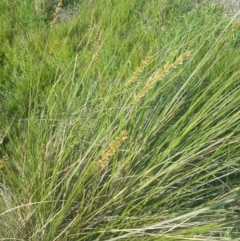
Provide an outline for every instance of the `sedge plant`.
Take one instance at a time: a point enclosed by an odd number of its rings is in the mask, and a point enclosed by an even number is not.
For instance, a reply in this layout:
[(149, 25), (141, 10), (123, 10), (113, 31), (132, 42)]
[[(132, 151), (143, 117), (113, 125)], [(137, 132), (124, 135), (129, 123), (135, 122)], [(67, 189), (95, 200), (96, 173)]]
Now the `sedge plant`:
[[(139, 240), (236, 240), (239, 235), (239, 217), (237, 208), (239, 201), (240, 126), (239, 47), (239, 23), (236, 17), (223, 17), (221, 9), (205, 4), (194, 5), (191, 0), (157, 1), (100, 1), (83, 1), (77, 4), (73, 1), (57, 1), (54, 11), (35, 14), (35, 4), (17, 0), (11, 5), (6, 1), (1, 1), (1, 20), (0, 37), (3, 44), (0, 50), (1, 75), (0, 80), (1, 115), (0, 172), (0, 240), (90, 241)], [(69, 16), (68, 21), (61, 22), (60, 12), (71, 7), (78, 9), (74, 16)], [(6, 18), (6, 11), (18, 12), (12, 17), (17, 19)]]

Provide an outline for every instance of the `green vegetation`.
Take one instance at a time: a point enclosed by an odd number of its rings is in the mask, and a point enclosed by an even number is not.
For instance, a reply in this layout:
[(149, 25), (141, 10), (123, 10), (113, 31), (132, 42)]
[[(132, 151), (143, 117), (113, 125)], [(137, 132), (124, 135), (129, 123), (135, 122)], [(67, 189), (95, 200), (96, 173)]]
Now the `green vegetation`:
[(237, 18), (224, 16), (220, 7), (204, 3), (195, 4), (193, 0), (134, 0), (128, 1), (120, 0), (49, 1), (47, 5), (36, 6), (37, 1), (17, 0), (1, 0), (0, 5), (0, 129), (0, 240), (62, 241), (165, 240), (238, 240), (240, 233), (239, 227), (240, 127), (240, 57), (240, 24)]

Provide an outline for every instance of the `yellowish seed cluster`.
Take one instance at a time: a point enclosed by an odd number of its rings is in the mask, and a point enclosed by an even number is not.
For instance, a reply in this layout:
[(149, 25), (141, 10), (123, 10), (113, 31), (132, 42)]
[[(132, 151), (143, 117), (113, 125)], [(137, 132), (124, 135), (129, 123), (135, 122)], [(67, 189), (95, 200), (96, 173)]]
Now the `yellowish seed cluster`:
[(140, 65), (136, 70), (133, 75), (126, 84), (127, 87), (136, 81), (140, 75), (144, 70), (151, 60), (152, 58), (152, 50), (150, 50), (147, 54), (145, 58), (143, 60)]
[(49, 51), (49, 55), (53, 55), (54, 51), (56, 46), (58, 45), (59, 41), (55, 41), (50, 50)]
[(5, 164), (8, 159), (8, 156), (2, 156), (4, 157), (0, 158), (0, 169), (4, 167)]
[(62, 8), (63, 4), (63, 0), (58, 0), (58, 2), (54, 13), (53, 20), (51, 24), (54, 25), (56, 23), (59, 16), (59, 14)]
[(176, 61), (172, 63), (168, 63), (164, 65), (164, 67), (162, 71), (149, 78), (146, 84), (140, 92), (140, 93), (135, 96), (134, 98), (134, 102), (138, 102), (143, 96), (145, 96), (148, 91), (153, 87), (156, 82), (162, 79), (167, 76), (167, 75), (171, 69), (175, 68), (179, 65), (182, 65), (185, 60), (190, 56), (191, 52), (192, 51), (188, 51), (180, 55)]
[(83, 42), (87, 39), (90, 40), (92, 37), (93, 33), (96, 28), (100, 26), (100, 24), (95, 24), (94, 21), (95, 9), (92, 10), (92, 11), (90, 24), (88, 28), (88, 30), (81, 39), (76, 47), (76, 50), (80, 50), (78, 49), (82, 46)]
[(119, 148), (127, 138), (127, 132), (125, 130), (121, 132), (121, 133), (116, 139), (111, 142), (108, 149), (104, 150), (101, 156), (100, 160), (99, 160), (95, 163), (94, 167), (95, 171), (96, 169), (105, 167), (110, 160)]
[(240, 26), (240, 19), (236, 21), (233, 25), (231, 29), (230, 34), (234, 33)]

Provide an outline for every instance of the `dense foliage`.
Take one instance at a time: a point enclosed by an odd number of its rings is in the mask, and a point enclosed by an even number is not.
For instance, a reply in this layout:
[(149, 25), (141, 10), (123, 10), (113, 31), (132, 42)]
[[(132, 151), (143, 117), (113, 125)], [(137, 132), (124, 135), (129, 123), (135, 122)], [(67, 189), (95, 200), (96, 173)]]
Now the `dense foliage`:
[(239, 237), (239, 221), (240, 115), (240, 48), (240, 23), (237, 16), (224, 15), (222, 8), (204, 1), (180, 0), (111, 0), (54, 1), (0, 0), (0, 109), (0, 239), (43, 241), (70, 240), (82, 241), (105, 240), (232, 240)]

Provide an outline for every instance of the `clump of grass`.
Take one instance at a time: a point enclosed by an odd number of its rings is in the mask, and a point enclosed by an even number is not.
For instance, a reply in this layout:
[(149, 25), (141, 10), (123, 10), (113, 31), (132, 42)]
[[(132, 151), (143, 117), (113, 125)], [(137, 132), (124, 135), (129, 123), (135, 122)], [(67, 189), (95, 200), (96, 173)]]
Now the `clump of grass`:
[[(27, 6), (21, 1), (9, 5), (6, 0), (0, 2), (0, 8), (15, 11), (14, 19), (6, 18), (6, 11), (1, 12), (0, 20), (10, 21), (0, 29), (5, 59), (0, 67), (1, 97), (4, 101), (4, 113), (0, 118), (3, 129), (7, 130), (8, 143), (1, 147), (1, 156), (9, 156), (0, 170), (0, 235), (1, 239), (38, 240), (54, 241), (61, 240), (187, 240), (230, 240), (239, 236), (238, 221), (234, 209), (230, 208), (239, 198), (239, 141), (240, 101), (238, 49), (229, 36), (234, 19), (222, 19), (221, 10), (203, 5), (193, 8), (191, 0), (157, 1), (112, 1), (101, 0), (79, 2), (79, 16), (54, 28), (40, 17), (29, 12), (35, 8), (33, 3)], [(25, 38), (24, 31), (27, 27), (29, 38)], [(168, 76), (167, 81), (158, 81)], [(9, 30), (13, 23), (15, 28)]]

